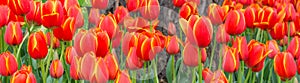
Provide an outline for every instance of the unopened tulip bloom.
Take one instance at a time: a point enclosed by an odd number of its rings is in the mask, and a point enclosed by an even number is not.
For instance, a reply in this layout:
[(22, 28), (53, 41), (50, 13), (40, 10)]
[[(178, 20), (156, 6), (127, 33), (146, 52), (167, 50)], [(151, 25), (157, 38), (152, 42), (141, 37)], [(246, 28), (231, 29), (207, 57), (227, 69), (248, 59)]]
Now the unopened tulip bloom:
[(276, 41), (274, 40), (270, 40), (266, 42), (266, 44), (269, 50), (272, 50), (272, 52), (267, 56), (272, 59), (276, 56), (275, 55), (279, 53), (280, 51), (279, 47)]
[(124, 70), (120, 71), (122, 70), (119, 70), (117, 77), (115, 81), (115, 83), (131, 83), (131, 81), (130, 77), (128, 73), (128, 71)]
[(109, 1), (110, 0), (91, 0), (92, 7), (95, 8), (102, 10), (106, 9), (108, 5)]
[(198, 14), (197, 5), (197, 4), (192, 2), (188, 2), (184, 4), (183, 4), (181, 8), (180, 9), (179, 13), (180, 17), (186, 19), (190, 19), (188, 18), (192, 15), (197, 15)]
[[(81, 28), (84, 24), (84, 20), (83, 13), (80, 7), (78, 6), (71, 6), (67, 11), (67, 16), (72, 17), (74, 17), (75, 21), (74, 25), (75, 29)], [(76, 1), (78, 0), (74, 0)]]
[(258, 22), (258, 13), (261, 9), (259, 5), (255, 4), (254, 4), (252, 5), (251, 5), (246, 8), (244, 13), (246, 25), (248, 28), (254, 28), (255, 27), (254, 24), (257, 20)]
[[(183, 60), (184, 64), (191, 67), (195, 67), (198, 66), (199, 62), (199, 57), (198, 53), (199, 53), (196, 47), (189, 43), (187, 43), (184, 48), (183, 53)], [(207, 54), (206, 55), (206, 50), (207, 49), (203, 48), (201, 50), (201, 61), (203, 64), (206, 60)]]
[(77, 34), (74, 39), (75, 40), (74, 43), (74, 48), (75, 48), (78, 55), (79, 56), (83, 56), (85, 53), (90, 52), (91, 52), (91, 51), (95, 53), (97, 48), (97, 37), (92, 31), (88, 31), (83, 29), (79, 29), (78, 33)]
[(286, 35), (288, 31), (287, 32), (288, 28), (288, 24), (283, 22), (279, 22), (275, 24), (273, 28), (269, 31), (270, 34), (273, 39), (278, 40), (283, 39), (285, 35)]
[(114, 11), (114, 15), (116, 19), (116, 22), (119, 24), (123, 24), (124, 18), (128, 16), (129, 16), (129, 12), (128, 9), (123, 6), (121, 6), (117, 7), (118, 8)]
[(117, 75), (118, 75), (119, 65), (117, 60), (119, 59), (115, 56), (117, 55), (109, 54), (107, 54), (104, 59), (104, 61), (106, 64), (107, 66), (108, 64), (107, 68), (109, 72), (109, 79), (112, 80), (116, 79)]
[(27, 14), (30, 10), (30, 1), (26, 0), (8, 0), (9, 1), (8, 4), (9, 8), (10, 6), (11, 12), (12, 10), (15, 14), (19, 15), (22, 15)]
[(211, 20), (212, 24), (217, 25), (222, 24), (225, 18), (225, 13), (222, 8), (218, 5), (213, 3), (214, 4), (210, 4), (207, 11), (208, 11), (208, 16)]
[(30, 56), (35, 59), (42, 59), (46, 57), (48, 52), (47, 43), (46, 35), (41, 31), (37, 31), (39, 32), (35, 32), (31, 34), (30, 35), (28, 39), (28, 45), (27, 43), (28, 48), (27, 49)]
[(236, 48), (228, 47), (230, 46), (225, 46), (223, 56), (223, 68), (225, 72), (233, 73), (238, 70), (240, 62), (239, 64), (239, 57), (236, 52)]
[(60, 26), (63, 22), (64, 12), (63, 7), (60, 1), (56, 0), (49, 0), (45, 2), (42, 7), (42, 24), (47, 28), (60, 27)]
[(113, 39), (115, 37), (118, 30), (119, 29), (114, 15), (113, 14), (109, 14), (105, 16), (101, 16), (100, 19), (99, 23), (98, 28), (103, 29), (101, 30), (106, 31), (110, 39)]
[(180, 7), (187, 1), (183, 0), (171, 0), (173, 1), (173, 5), (177, 7)]
[(107, 35), (106, 31), (96, 31), (97, 41), (97, 45), (96, 56), (99, 57), (105, 57), (109, 51), (110, 45), (109, 47), (111, 40), (109, 38), (108, 33)]
[(62, 64), (60, 60), (58, 59), (54, 59), (56, 60), (52, 60), (52, 62), (50, 66), (50, 71), (49, 69), (51, 77), (55, 78), (59, 78), (63, 75), (64, 71), (63, 65)]
[(160, 13), (160, 8), (159, 1), (157, 0), (143, 0), (142, 4), (141, 2), (140, 10), (139, 10), (143, 18), (144, 17), (145, 19), (152, 20), (157, 19)]
[(230, 38), (230, 35), (227, 33), (225, 29), (225, 25), (224, 24), (220, 24), (222, 25), (219, 25), (218, 30), (216, 34), (216, 41), (219, 43), (225, 43), (229, 42)]
[(176, 35), (176, 26), (173, 24), (175, 23), (169, 22), (168, 29), (168, 35), (172, 35), (170, 36)]
[(0, 75), (3, 76), (9, 76), (16, 72), (18, 68), (18, 64), (16, 59), (13, 54), (12, 54), (9, 52), (5, 52), (1, 54), (0, 55), (0, 67), (1, 65), (0, 71)]
[(42, 13), (42, 3), (41, 2), (37, 2), (32, 0), (31, 2), (30, 0), (30, 10), (26, 15), (26, 20), (30, 22), (31, 23), (35, 23), (37, 25), (41, 25), (42, 23), (42, 18), (41, 13), (42, 15), (41, 11)]
[(52, 38), (51, 39), (51, 34), (50, 32), (46, 33), (47, 41), (48, 48), (49, 47), (51, 47), (51, 44), (50, 44), (51, 42), (53, 47), (52, 48), (56, 49), (57, 48), (60, 46), (60, 42), (55, 36)]
[(79, 80), (80, 78), (79, 79), (80, 75), (79, 77), (80, 73), (81, 61), (81, 57), (77, 56), (74, 56), (71, 62), (70, 67), (70, 77), (75, 80)]
[(289, 46), (287, 47), (287, 51), (291, 53), (295, 59), (298, 59), (300, 55), (300, 51), (298, 50), (300, 47), (300, 43), (299, 45), (300, 40), (298, 36), (296, 36), (293, 38), (292, 39), (290, 42)]
[[(0, 28), (7, 24), (9, 21), (10, 10), (8, 6), (2, 5), (0, 7), (0, 15), (1, 13), (0, 20)], [(1, 1), (0, 0), (0, 2), (1, 2)]]
[(128, 53), (126, 60), (126, 68), (130, 69), (131, 70), (135, 70), (139, 69), (143, 67), (143, 63), (145, 63), (139, 58), (138, 57), (136, 53), (136, 49), (137, 51), (136, 47), (131, 47)]
[(64, 20), (64, 22), (60, 27), (53, 29), (53, 32), (54, 36), (60, 40), (67, 41), (71, 41), (73, 37), (73, 34), (74, 36), (76, 30), (74, 24), (75, 24), (75, 20), (77, 20), (73, 17), (68, 17), (68, 18)]
[(236, 48), (236, 52), (239, 57), (240, 60), (247, 60), (249, 55), (248, 54), (248, 49), (246, 48), (247, 46), (247, 42), (246, 37), (236, 37), (236, 38), (232, 43), (232, 47)]
[(74, 56), (78, 56), (76, 51), (74, 47), (70, 46), (66, 48), (65, 53), (65, 59), (67, 64), (71, 65), (71, 64), (73, 60)]
[(293, 57), (292, 54), (291, 54), (288, 52), (282, 52), (278, 54), (277, 54), (274, 59), (274, 70), (276, 74), (280, 76), (280, 77), (283, 81), (288, 80), (289, 80), (295, 76), (297, 71), (297, 69), (296, 62), (295, 62)]
[(11, 83), (36, 83), (36, 78), (34, 74), (33, 74), (31, 70), (32, 70), (31, 67), (24, 67), (24, 66), (20, 69), (22, 70), (19, 70), (13, 74), (13, 75), (10, 80)]
[(19, 45), (22, 41), (23, 40), (23, 36), (20, 22), (9, 22), (8, 27), (6, 29), (4, 37), (5, 42), (9, 45)]
[(166, 45), (166, 49), (167, 53), (171, 54), (169, 55), (174, 55), (178, 53), (179, 53), (180, 50), (178, 40), (177, 42), (177, 37), (175, 36), (168, 36), (168, 40), (165, 42), (167, 42)]
[(229, 83), (224, 73), (224, 72), (221, 71), (223, 70), (218, 70), (216, 71), (212, 74), (207, 74), (206, 78), (204, 79), (205, 83)]
[(264, 29), (269, 29), (273, 27), (275, 24), (276, 22), (277, 24), (277, 11), (271, 7), (263, 7), (263, 9), (261, 9), (258, 13), (258, 19), (257, 19), (258, 21), (254, 23), (254, 25), (260, 28), (266, 30)]
[(237, 35), (243, 33), (246, 28), (246, 24), (244, 15), (241, 11), (237, 10), (232, 10), (234, 11), (230, 11), (226, 17), (227, 19), (225, 21), (225, 28), (227, 33), (231, 35)]
[(100, 16), (99, 9), (93, 8), (90, 9), (90, 10), (88, 19), (89, 23), (96, 25), (98, 25), (100, 20), (99, 18)]

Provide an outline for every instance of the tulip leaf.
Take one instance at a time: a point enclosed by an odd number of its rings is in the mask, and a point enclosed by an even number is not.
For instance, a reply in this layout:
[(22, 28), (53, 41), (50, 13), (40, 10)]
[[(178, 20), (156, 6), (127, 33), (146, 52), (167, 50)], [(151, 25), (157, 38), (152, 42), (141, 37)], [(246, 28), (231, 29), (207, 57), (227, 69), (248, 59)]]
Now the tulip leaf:
[(79, 3), (81, 7), (84, 7), (91, 6), (91, 4), (90, 0), (78, 0)]
[(176, 70), (171, 68), (174, 68), (175, 65), (173, 64), (176, 62), (173, 62), (174, 58), (174, 54), (173, 56), (172, 54), (168, 61), (166, 71), (166, 76), (169, 83), (173, 83), (171, 82), (175, 79), (173, 79), (173, 74), (175, 71), (173, 70)]

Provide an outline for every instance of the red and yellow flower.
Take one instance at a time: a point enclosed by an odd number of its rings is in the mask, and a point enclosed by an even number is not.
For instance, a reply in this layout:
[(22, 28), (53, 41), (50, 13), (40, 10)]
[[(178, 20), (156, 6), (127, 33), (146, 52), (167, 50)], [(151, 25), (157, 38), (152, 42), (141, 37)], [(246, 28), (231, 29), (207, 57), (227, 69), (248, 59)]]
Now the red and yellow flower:
[(30, 56), (35, 59), (42, 59), (46, 57), (48, 52), (47, 43), (46, 35), (41, 31), (37, 31), (39, 32), (35, 32), (31, 34), (30, 35), (28, 39), (28, 45), (27, 43), (28, 47), (27, 50)]
[(8, 26), (7, 27), (5, 32), (4, 37), (5, 42), (9, 45), (18, 45), (22, 42), (23, 38), (23, 36), (20, 22), (9, 22)]
[(296, 75), (297, 69), (296, 62), (295, 62), (293, 57), (291, 53), (287, 52), (282, 52), (278, 54), (277, 54), (274, 59), (274, 70), (276, 73), (276, 74), (280, 76), (281, 80), (286, 81), (284, 80), (289, 80)]
[(0, 67), (1, 65), (0, 71), (0, 75), (3, 76), (9, 76), (15, 73), (18, 69), (18, 64), (16, 59), (13, 54), (12, 54), (9, 52), (5, 52), (1, 54), (0, 55)]

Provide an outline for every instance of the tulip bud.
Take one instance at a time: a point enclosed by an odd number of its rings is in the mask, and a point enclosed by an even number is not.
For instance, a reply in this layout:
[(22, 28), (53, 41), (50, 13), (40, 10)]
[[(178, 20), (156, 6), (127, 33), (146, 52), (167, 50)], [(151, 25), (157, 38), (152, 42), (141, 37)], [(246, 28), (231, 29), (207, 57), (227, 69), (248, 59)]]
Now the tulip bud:
[(108, 5), (109, 1), (110, 0), (91, 0), (92, 6), (94, 8), (96, 8), (102, 10), (106, 9)]
[(79, 80), (80, 71), (82, 70), (80, 70), (81, 66), (81, 57), (77, 56), (74, 56), (72, 59), (72, 61), (70, 65), (70, 77), (75, 80)]
[(106, 31), (110, 39), (113, 39), (115, 36), (118, 29), (118, 26), (115, 18), (113, 14), (108, 14), (110, 15), (100, 17), (100, 21), (98, 27), (104, 31)]
[(177, 7), (180, 7), (187, 1), (183, 0), (171, 0), (173, 1), (173, 5)]
[(298, 59), (300, 55), (300, 51), (298, 50), (300, 47), (299, 41), (300, 43), (299, 38), (298, 36), (295, 36), (291, 41), (288, 47), (287, 48), (287, 52), (290, 52), (296, 60), (297, 59)]
[(116, 18), (116, 22), (119, 24), (123, 24), (124, 18), (128, 16), (129, 16), (129, 14), (128, 9), (123, 6), (121, 6), (117, 7), (118, 8), (114, 11), (114, 15)]
[(218, 70), (216, 71), (212, 74), (208, 74), (205, 79), (205, 81), (204, 79), (205, 83), (229, 83), (225, 75), (222, 71), (223, 70)]
[(236, 52), (236, 48), (232, 48), (227, 46), (223, 46), (226, 47), (222, 49), (224, 49), (223, 58), (223, 68), (225, 72), (233, 73), (238, 70), (240, 62), (239, 64), (239, 57)]
[(88, 19), (89, 23), (96, 25), (98, 25), (100, 20), (99, 17), (100, 17), (99, 10), (100, 9), (92, 8), (91, 7)]
[(25, 0), (9, 0), (8, 5), (10, 7), (11, 11), (13, 11), (15, 14), (20, 15), (27, 14), (30, 10), (30, 3), (29, 2), (31, 1)]
[(55, 37), (56, 37), (60, 40), (67, 41), (71, 41), (76, 30), (74, 25), (75, 23), (75, 18), (73, 17), (68, 17), (60, 27), (53, 29), (53, 33)]
[(30, 35), (28, 39), (28, 45), (27, 43), (28, 48), (29, 49), (27, 49), (30, 56), (35, 59), (42, 59), (46, 57), (48, 52), (47, 44), (47, 40), (45, 34), (41, 31), (37, 31), (39, 32), (35, 32), (31, 34)]
[(211, 20), (212, 24), (217, 25), (222, 24), (225, 18), (225, 13), (222, 8), (218, 5), (213, 3), (214, 4), (210, 4), (208, 8), (208, 12), (207, 10), (208, 14), (208, 16)]
[(204, 81), (208, 75), (209, 76), (213, 75), (213, 72), (208, 68), (204, 68), (202, 71), (202, 74)]
[(32, 73), (31, 68), (32, 67), (28, 67), (24, 66), (20, 69), (22, 70), (19, 70), (13, 74), (13, 75), (10, 80), (11, 83), (36, 83), (36, 79), (34, 74)]
[(175, 23), (169, 22), (168, 27), (168, 35), (172, 35), (170, 36), (176, 35), (176, 26), (173, 24)]
[[(199, 62), (198, 64), (199, 59), (198, 61), (199, 57), (198, 59), (199, 56), (198, 53), (199, 53), (196, 47), (189, 43), (187, 43), (184, 48), (183, 53), (183, 61), (185, 65), (192, 67), (198, 66)], [(201, 61), (203, 64), (206, 60), (207, 55), (206, 52), (205, 48), (202, 48), (201, 51)]]
[(0, 67), (1, 65), (0, 71), (0, 75), (5, 76), (9, 76), (16, 72), (18, 68), (18, 64), (16, 59), (13, 54), (12, 54), (9, 52), (5, 52), (1, 54), (0, 55)]
[(258, 21), (254, 23), (254, 25), (262, 29), (269, 29), (273, 27), (278, 20), (277, 19), (277, 11), (271, 7), (263, 7), (263, 9), (258, 12), (258, 19), (257, 19)]
[(78, 56), (76, 51), (75, 48), (74, 48), (71, 46), (70, 46), (66, 48), (65, 53), (65, 59), (67, 64), (71, 65), (71, 64), (73, 60), (74, 56)]
[(127, 0), (126, 4), (127, 8), (130, 12), (134, 12), (138, 10), (142, 2), (142, 0)]
[(274, 40), (270, 40), (266, 42), (266, 44), (269, 50), (273, 50), (272, 51), (268, 56), (269, 58), (273, 59), (275, 55), (279, 53), (280, 51), (280, 50), (276, 41)]
[(42, 18), (41, 14), (42, 10), (42, 3), (41, 2), (37, 2), (32, 0), (31, 2), (30, 0), (30, 11), (29, 11), (27, 15), (26, 13), (26, 20), (33, 24), (34, 23), (38, 25), (41, 25), (42, 23)]
[(169, 55), (174, 55), (178, 53), (179, 53), (180, 50), (178, 40), (177, 42), (177, 37), (175, 36), (168, 36), (168, 38), (166, 42), (166, 49), (167, 53), (171, 54)]
[(227, 33), (231, 35), (237, 35), (243, 33), (246, 28), (245, 18), (243, 13), (241, 11), (237, 10), (232, 10), (234, 11), (230, 11), (226, 17), (227, 18), (225, 22), (225, 28)]
[(258, 21), (258, 13), (261, 9), (260, 6), (255, 5), (251, 5), (246, 8), (244, 13), (246, 25), (248, 28), (254, 28), (254, 26), (255, 28), (254, 23)]
[(22, 42), (23, 38), (22, 30), (21, 27), (20, 22), (9, 22), (8, 27), (6, 29), (4, 37), (5, 42), (9, 45), (18, 45)]
[(141, 4), (140, 8), (141, 6), (140, 10), (139, 10), (143, 18), (144, 17), (145, 19), (152, 20), (157, 19), (160, 13), (160, 6), (158, 0), (144, 0)]
[(141, 46), (137, 48), (140, 48), (140, 56), (138, 53), (138, 57), (142, 59), (143, 60), (148, 61), (153, 60), (156, 55), (156, 53), (158, 53), (161, 49), (160, 45), (156, 38), (147, 38), (140, 44)]
[(82, 56), (86, 53), (89, 52), (93, 51), (91, 52), (96, 52), (97, 46), (97, 36), (91, 31), (87, 31), (83, 29), (80, 29), (75, 37), (74, 45), (74, 49), (75, 48), (78, 55), (78, 56)]
[(96, 56), (99, 57), (105, 57), (109, 51), (109, 46), (111, 41), (110, 40), (108, 34), (104, 31), (96, 31), (97, 40), (98, 44), (97, 42), (98, 46), (97, 44)]
[(277, 54), (274, 59), (274, 70), (276, 73), (276, 74), (280, 76), (280, 77), (283, 81), (288, 80), (289, 80), (295, 76), (296, 74), (297, 69), (296, 62), (295, 62), (293, 57), (291, 53), (287, 52), (282, 52), (278, 54)]
[(125, 56), (127, 56), (129, 51), (131, 47), (136, 47), (138, 43), (138, 39), (137, 36), (132, 33), (129, 33), (127, 32), (124, 37), (122, 43), (122, 51), (123, 51)]
[(230, 38), (230, 35), (227, 33), (225, 29), (225, 25), (224, 24), (220, 24), (222, 25), (219, 25), (218, 30), (216, 34), (216, 41), (219, 43), (225, 43), (229, 42)]
[(129, 76), (127, 71), (126, 70), (122, 70), (124, 71), (119, 70), (117, 77), (115, 81), (115, 83), (131, 83), (131, 81), (130, 76)]
[(287, 23), (281, 22), (278, 23), (276, 23), (273, 28), (269, 31), (270, 34), (273, 39), (278, 40), (285, 38), (284, 37), (287, 33), (286, 34), (288, 26)]
[(50, 73), (51, 77), (55, 78), (59, 78), (63, 75), (64, 71), (63, 65), (62, 64), (60, 60), (58, 59), (54, 59), (56, 60), (52, 60), (52, 62), (50, 66)]
[[(78, 6), (71, 6), (67, 11), (67, 16), (72, 17), (74, 17), (74, 21), (75, 21), (74, 25), (75, 29), (77, 29), (83, 26), (84, 24), (84, 19), (82, 11), (80, 7)], [(74, 0), (76, 1), (78, 0)]]
[(135, 70), (139, 69), (143, 67), (143, 63), (141, 59), (139, 58), (138, 57), (136, 53), (136, 49), (137, 51), (136, 47), (131, 47), (128, 53), (126, 60), (126, 68), (130, 69), (131, 70)]
[(186, 20), (189, 19), (190, 16), (193, 15), (197, 15), (198, 14), (197, 5), (196, 3), (190, 2), (186, 2), (188, 3), (184, 3), (180, 9), (179, 13), (180, 17), (186, 19)]
[(267, 49), (269, 48), (265, 47), (267, 46), (255, 40), (251, 40), (248, 45), (248, 50), (249, 52), (248, 56), (249, 55), (247, 60), (245, 60), (246, 65), (250, 68), (251, 68), (253, 72), (257, 72), (261, 70), (263, 67), (265, 58), (266, 58), (269, 53), (271, 53), (271, 51)]
[(118, 73), (119, 67), (117, 59), (118, 59), (115, 55), (111, 54), (107, 54), (104, 59), (104, 60), (106, 64), (106, 65), (110, 65), (108, 66), (107, 67), (109, 71), (108, 70), (109, 74), (109, 79), (112, 80), (116, 79), (116, 77)]
[[(0, 30), (1, 28), (2, 27), (8, 23), (9, 22), (10, 10), (8, 6), (2, 6), (1, 4), (0, 9), (0, 15), (1, 13), (0, 20)], [(1, 2), (1, 1), (0, 0), (0, 2)]]
[(236, 48), (236, 51), (238, 52), (236, 52), (240, 59), (241, 60), (245, 60), (243, 61), (247, 60), (249, 55), (248, 54), (248, 49), (244, 47), (247, 47), (247, 42), (246, 37), (236, 37), (236, 39), (231, 43), (233, 44), (232, 47)]
[(64, 14), (63, 7), (60, 1), (56, 0), (50, 0), (46, 1), (43, 5), (42, 10), (42, 24), (47, 28), (58, 27), (63, 23), (63, 19), (62, 21)]

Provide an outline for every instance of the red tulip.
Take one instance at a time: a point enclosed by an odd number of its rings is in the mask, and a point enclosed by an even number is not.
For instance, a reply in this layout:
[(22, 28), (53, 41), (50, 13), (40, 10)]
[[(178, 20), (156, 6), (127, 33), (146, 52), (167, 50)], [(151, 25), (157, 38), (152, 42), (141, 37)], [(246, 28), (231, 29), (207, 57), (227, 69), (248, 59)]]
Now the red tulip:
[(192, 2), (186, 2), (188, 3), (184, 3), (180, 9), (179, 13), (180, 17), (186, 19), (186, 20), (189, 19), (190, 16), (193, 15), (198, 15), (197, 4)]
[(99, 10), (100, 9), (92, 8), (91, 7), (88, 19), (89, 23), (96, 25), (98, 25), (100, 20), (99, 17), (100, 17)]
[(141, 59), (139, 58), (138, 57), (136, 53), (137, 50), (136, 47), (131, 47), (128, 53), (126, 60), (126, 68), (130, 69), (131, 70), (135, 70), (139, 69), (143, 67), (143, 63)]
[(127, 32), (124, 37), (122, 43), (122, 51), (123, 51), (125, 56), (127, 56), (128, 53), (131, 47), (136, 47), (138, 43), (138, 40), (137, 35), (136, 35), (133, 33), (129, 33)]
[(141, 4), (140, 8), (141, 6), (140, 10), (139, 10), (143, 18), (144, 17), (145, 19), (152, 20), (157, 19), (160, 13), (160, 6), (158, 0), (144, 0)]
[(83, 29), (79, 29), (78, 33), (77, 34), (74, 39), (74, 48), (75, 48), (78, 55), (79, 56), (83, 56), (85, 53), (90, 52), (96, 52), (97, 48), (97, 36), (91, 31), (87, 31)]
[(270, 34), (273, 39), (278, 40), (283, 39), (285, 35), (286, 35), (288, 31), (287, 30), (288, 26), (287, 23), (281, 22), (277, 23), (276, 23), (273, 28), (269, 31)]
[(225, 13), (222, 8), (218, 5), (213, 3), (214, 4), (210, 4), (208, 8), (208, 12), (207, 10), (208, 14), (208, 16), (211, 20), (212, 24), (217, 25), (222, 24), (225, 18)]
[(280, 50), (276, 41), (274, 40), (270, 40), (266, 42), (266, 44), (269, 50), (273, 50), (272, 51), (268, 56), (269, 58), (273, 59), (275, 55), (279, 53), (280, 51)]
[(109, 79), (112, 80), (116, 79), (117, 75), (118, 75), (119, 65), (117, 60), (119, 59), (115, 56), (117, 55), (110, 54), (107, 54), (104, 59), (104, 60), (106, 64), (106, 65), (110, 65), (108, 66), (107, 67), (108, 71), (109, 69)]
[(119, 70), (117, 77), (115, 81), (115, 83), (131, 83), (131, 81), (130, 76), (129, 76), (127, 71), (126, 70), (122, 70), (124, 71)]
[(247, 60), (249, 55), (248, 54), (248, 49), (244, 47), (247, 47), (247, 42), (246, 37), (236, 37), (236, 39), (231, 43), (233, 44), (232, 47), (236, 48), (236, 51), (238, 52), (236, 52), (240, 59), (245, 61), (246, 60)]
[(223, 70), (218, 70), (216, 71), (212, 74), (208, 74), (205, 79), (205, 81), (204, 79), (205, 83), (229, 83), (225, 75), (222, 71)]
[(243, 4), (244, 5), (249, 5), (255, 2), (253, 1), (255, 0), (237, 0), (238, 2)]
[(299, 41), (300, 43), (299, 39), (300, 40), (298, 36), (295, 36), (290, 42), (289, 46), (287, 47), (287, 51), (291, 53), (295, 59), (298, 59), (300, 55), (300, 51), (298, 50), (300, 47)]
[(271, 7), (265, 7), (267, 6), (263, 7), (263, 9), (258, 12), (258, 19), (257, 19), (258, 21), (254, 23), (254, 25), (262, 29), (269, 29), (273, 27), (278, 20), (277, 19), (277, 11)]
[[(8, 6), (6, 6), (2, 5), (4, 6), (0, 5), (0, 15), (1, 13), (0, 20), (0, 28), (7, 24), (9, 22), (10, 10)], [(1, 1), (0, 0), (0, 2), (1, 2)]]
[(246, 65), (250, 68), (251, 68), (253, 72), (257, 72), (261, 70), (263, 67), (265, 58), (266, 58), (269, 53), (271, 53), (271, 51), (267, 49), (269, 48), (265, 47), (267, 46), (255, 40), (251, 40), (248, 45), (248, 47), (249, 55), (247, 60), (245, 60)]
[(177, 40), (177, 37), (175, 36), (168, 36), (168, 38), (166, 42), (166, 52), (171, 55), (175, 55), (175, 54), (179, 53), (180, 49), (179, 44)]
[(61, 24), (63, 24), (63, 18), (64, 14), (63, 7), (60, 1), (56, 0), (50, 0), (46, 1), (43, 5), (42, 10), (42, 23), (46, 28), (59, 27), (60, 27)]
[(292, 54), (291, 54), (288, 52), (282, 52), (278, 54), (277, 54), (274, 59), (274, 71), (275, 71), (277, 75), (279, 75), (281, 79), (285, 81), (285, 80), (289, 80), (295, 76), (296, 74), (297, 69), (296, 62), (295, 62), (293, 57)]
[(0, 71), (0, 75), (5, 76), (9, 76), (16, 72), (18, 68), (18, 64), (16, 59), (13, 54), (12, 54), (9, 52), (5, 52), (1, 54), (0, 55), (0, 67), (1, 65)]
[(24, 20), (24, 16), (20, 15), (16, 15), (14, 12), (10, 11), (9, 12), (9, 21), (8, 22), (12, 21), (17, 22), (24, 22), (25, 18)]
[(0, 5), (8, 5), (9, 0), (2, 0), (1, 2), (0, 0)]
[(61, 2), (61, 3), (65, 9), (66, 10), (67, 10), (72, 7), (74, 6), (75, 8), (75, 6), (80, 7), (78, 0), (60, 0)]
[(64, 22), (60, 27), (53, 29), (53, 33), (55, 37), (56, 37), (60, 40), (67, 41), (71, 41), (76, 30), (75, 29), (75, 25), (74, 27), (75, 22), (75, 18), (73, 17), (68, 17), (68, 18), (64, 20)]
[(74, 57), (77, 56), (78, 56), (76, 51), (74, 47), (70, 46), (66, 48), (65, 53), (65, 59), (67, 64), (71, 65), (72, 62)]
[(9, 22), (8, 27), (7, 27), (5, 32), (4, 37), (5, 42), (9, 45), (18, 45), (22, 42), (23, 38), (23, 36), (20, 22)]
[(124, 18), (128, 16), (129, 16), (129, 14), (128, 9), (123, 6), (119, 6), (119, 8), (118, 6), (114, 12), (114, 16), (116, 17), (116, 22), (119, 24), (123, 24)]
[[(291, 21), (293, 22), (289, 22), (289, 26), (290, 26), (289, 32), (286, 32), (287, 37), (288, 35), (293, 36), (297, 35), (296, 30), (297, 29), (295, 25), (296, 25), (295, 22)], [(287, 22), (286, 24), (288, 24)], [(286, 31), (288, 31), (287, 29)]]
[(227, 18), (225, 22), (225, 28), (227, 33), (231, 35), (237, 35), (243, 33), (246, 28), (245, 18), (243, 13), (241, 11), (237, 10), (232, 10), (234, 11), (230, 11), (226, 17)]
[(126, 4), (127, 8), (130, 12), (134, 12), (138, 10), (142, 2), (142, 0), (127, 0)]
[(295, 14), (296, 16), (296, 11), (294, 5), (290, 3), (285, 3), (279, 7), (278, 10), (279, 11), (283, 11), (285, 14), (284, 21), (291, 21), (297, 18), (296, 17)]
[(77, 56), (74, 56), (72, 59), (72, 61), (70, 65), (70, 77), (75, 80), (79, 80), (80, 71), (82, 70), (80, 70), (81, 66), (81, 57)]
[(171, 0), (173, 1), (173, 5), (177, 7), (180, 7), (187, 1), (183, 0)]
[(22, 70), (19, 70), (13, 74), (13, 75), (10, 80), (11, 83), (36, 83), (36, 79), (34, 74), (32, 73), (31, 68), (32, 67), (28, 67), (24, 66), (20, 69)]
[[(60, 42), (55, 36), (52, 38), (51, 39), (51, 34), (50, 32), (46, 33), (47, 41), (48, 48), (49, 47), (51, 47), (51, 44), (49, 43), (52, 43), (54, 49), (58, 48), (60, 46)], [(52, 42), (52, 40), (53, 40), (53, 41)]]
[(54, 59), (56, 60), (52, 60), (52, 62), (50, 66), (50, 73), (51, 77), (55, 78), (59, 78), (63, 75), (64, 71), (63, 65), (62, 64), (60, 60), (58, 59)]
[(236, 50), (238, 49), (227, 46), (224, 46), (223, 59), (223, 65), (222, 65), (225, 72), (233, 73), (238, 70), (240, 62), (239, 64), (239, 57), (236, 52)]
[(276, 1), (277, 0), (262, 0), (262, 4), (266, 5), (271, 6), (271, 7), (275, 5)]
[(100, 19), (98, 27), (103, 30), (106, 31), (110, 39), (113, 39), (115, 37), (116, 33), (118, 30), (118, 26), (115, 18), (113, 14), (107, 14), (109, 15), (100, 17)]
[(9, 0), (8, 3), (9, 8), (10, 6), (11, 12), (12, 10), (15, 14), (19, 15), (22, 15), (27, 14), (30, 10), (30, 1), (28, 0)]
[(173, 24), (175, 23), (169, 22), (168, 27), (168, 35), (172, 35), (170, 36), (176, 35), (176, 26)]
[(42, 18), (41, 14), (42, 10), (42, 3), (41, 2), (31, 1), (30, 2), (30, 10), (26, 15), (26, 20), (32, 23), (33, 24), (41, 25), (42, 23)]
[(156, 53), (158, 53), (161, 49), (159, 42), (160, 43), (159, 41), (158, 43), (158, 39), (154, 38), (145, 38), (143, 42), (139, 42), (138, 49), (141, 49), (137, 51), (139, 52), (137, 56), (143, 60), (148, 61), (153, 60), (156, 55)]
[(204, 81), (208, 75), (209, 76), (213, 75), (213, 72), (208, 68), (204, 68), (202, 71), (202, 74)]
[(283, 46), (288, 44), (288, 37), (286, 35), (283, 39), (281, 39), (279, 44), (281, 45), (279, 46)]
[(91, 0), (92, 6), (94, 8), (96, 8), (102, 10), (106, 9), (108, 5), (109, 1), (110, 0)]
[(230, 38), (230, 36), (225, 30), (225, 26), (226, 25), (222, 24), (220, 26), (219, 24), (218, 30), (216, 34), (216, 41), (219, 43), (225, 43), (229, 42)]
[(261, 9), (259, 5), (258, 4), (254, 4), (252, 5), (251, 5), (246, 8), (244, 13), (246, 25), (248, 28), (254, 28), (254, 26), (255, 28), (254, 23), (258, 21), (259, 17), (258, 19), (258, 13)]
[[(75, 21), (74, 19), (75, 23), (74, 24), (75, 29), (77, 29), (83, 26), (84, 24), (84, 19), (82, 11), (80, 7), (78, 6), (71, 6), (67, 11), (67, 16), (72, 17), (74, 17)], [(76, 1), (78, 0), (74, 0)]]
[[(198, 66), (199, 62), (198, 64), (199, 59), (198, 61), (199, 57), (198, 59), (199, 56), (198, 53), (199, 53), (196, 47), (189, 43), (187, 43), (184, 48), (183, 53), (183, 60), (184, 64), (191, 67), (195, 67)], [(205, 48), (202, 48), (201, 51), (201, 61), (203, 64), (206, 60), (207, 55), (206, 52)]]
[(47, 44), (47, 40), (45, 34), (41, 31), (36, 32), (31, 34), (30, 35), (28, 39), (28, 45), (27, 43), (28, 48), (29, 49), (27, 49), (30, 56), (35, 59), (42, 59), (46, 57), (48, 52)]
[(111, 41), (110, 40), (108, 35), (105, 31), (101, 31), (99, 28), (97, 32), (96, 30), (97, 43), (97, 47), (96, 54), (97, 57), (105, 57), (109, 51), (109, 49), (110, 45), (109, 47)]

